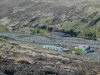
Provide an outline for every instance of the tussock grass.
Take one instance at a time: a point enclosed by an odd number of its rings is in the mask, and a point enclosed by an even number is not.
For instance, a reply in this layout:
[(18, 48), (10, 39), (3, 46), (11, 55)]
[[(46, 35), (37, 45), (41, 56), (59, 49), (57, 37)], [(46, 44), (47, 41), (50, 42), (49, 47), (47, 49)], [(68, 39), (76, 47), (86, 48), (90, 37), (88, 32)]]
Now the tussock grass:
[(14, 61), (16, 63), (30, 63), (29, 60), (30, 59), (24, 58), (20, 57), (22, 58), (18, 57), (11, 57), (7, 59)]

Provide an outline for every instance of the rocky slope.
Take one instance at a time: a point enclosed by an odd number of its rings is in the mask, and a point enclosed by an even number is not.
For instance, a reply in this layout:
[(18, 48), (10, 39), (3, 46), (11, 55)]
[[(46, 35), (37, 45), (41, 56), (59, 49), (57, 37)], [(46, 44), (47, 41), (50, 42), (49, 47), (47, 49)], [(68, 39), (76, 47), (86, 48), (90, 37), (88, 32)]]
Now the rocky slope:
[[(99, 41), (100, 33), (100, 27), (99, 23), (100, 17), (99, 19), (100, 14), (100, 10), (99, 12), (100, 7), (99, 0), (64, 0), (29, 0), (0, 0), (0, 27), (4, 33), (5, 29), (7, 31), (17, 32), (28, 33), (32, 33), (32, 34), (36, 33), (43, 34), (47, 36), (49, 36), (52, 31), (60, 31), (66, 33), (66, 36), (68, 33), (68, 36), (80, 37), (90, 39), (98, 39)], [(7, 30), (6, 28), (7, 26)]]

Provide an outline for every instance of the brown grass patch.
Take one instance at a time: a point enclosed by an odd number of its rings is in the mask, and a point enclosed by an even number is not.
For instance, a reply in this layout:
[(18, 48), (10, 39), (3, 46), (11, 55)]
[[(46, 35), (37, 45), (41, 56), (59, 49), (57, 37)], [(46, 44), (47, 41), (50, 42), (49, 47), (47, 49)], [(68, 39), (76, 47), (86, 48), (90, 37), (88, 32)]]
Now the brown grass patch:
[(25, 58), (21, 58), (17, 57), (18, 58), (15, 57), (11, 57), (7, 59), (13, 60), (15, 63), (23, 63), (30, 64), (29, 59)]

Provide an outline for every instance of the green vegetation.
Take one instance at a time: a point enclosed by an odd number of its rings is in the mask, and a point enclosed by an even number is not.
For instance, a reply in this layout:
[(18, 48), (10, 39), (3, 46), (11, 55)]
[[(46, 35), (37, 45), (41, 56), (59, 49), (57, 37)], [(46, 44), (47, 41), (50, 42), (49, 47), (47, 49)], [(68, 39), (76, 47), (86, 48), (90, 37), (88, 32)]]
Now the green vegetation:
[(67, 21), (61, 24), (57, 27), (59, 30), (63, 30), (66, 34), (68, 34), (69, 37), (75, 37), (87, 39), (92, 40), (97, 40), (98, 37), (99, 39), (100, 33), (99, 35), (100, 31), (99, 27), (100, 29), (100, 24), (99, 26), (100, 22), (99, 22), (100, 18), (98, 17), (94, 17), (96, 18), (90, 19), (89, 18), (87, 23), (84, 23), (80, 21), (75, 21), (71, 22)]
[(95, 40), (96, 40), (96, 36), (95, 33), (86, 33), (84, 38), (86, 39)]
[(72, 30), (73, 28), (75, 31), (77, 27), (77, 30), (79, 28), (84, 24), (81, 22), (76, 21), (78, 22), (71, 22), (67, 21), (61, 24), (60, 25), (59, 27), (58, 25), (58, 29), (64, 29), (66, 31)]
[(49, 19), (45, 19), (41, 20), (41, 22), (40, 26), (50, 26), (50, 25), (52, 22), (53, 18), (47, 18)]
[(47, 18), (49, 19), (43, 19), (40, 21), (41, 23), (35, 26), (33, 27), (35, 28), (30, 28), (31, 34), (36, 34), (44, 36), (48, 36), (46, 37), (50, 36), (50, 31), (51, 33), (53, 29), (54, 28), (50, 27), (51, 21), (52, 23), (52, 18)]
[(98, 21), (99, 17), (96, 18), (91, 20), (89, 18), (89, 22), (85, 23), (84, 23), (80, 21), (72, 21), (74, 22), (65, 21), (65, 22), (53, 27), (52, 28), (50, 24), (52, 23), (52, 19), (43, 20), (40, 22), (42, 23), (32, 29), (31, 30), (32, 34), (39, 34), (45, 36), (50, 36), (50, 32), (51, 32), (56, 28), (60, 31), (62, 31), (66, 33), (66, 35), (67, 33), (69, 37), (75, 37), (87, 39), (91, 40), (95, 40), (99, 37), (96, 35), (100, 35), (99, 32), (100, 34), (100, 29), (97, 29), (96, 31), (96, 26), (99, 25), (99, 19)]
[(100, 8), (100, 5), (97, 4), (96, 6), (95, 4), (95, 8)]
[[(56, 29), (58, 29), (58, 31), (62, 31), (68, 35), (70, 37), (75, 37), (87, 39), (92, 40), (97, 40), (100, 36), (100, 31), (99, 27), (95, 27), (98, 26), (100, 26), (99, 23), (100, 25), (99, 19), (100, 21), (100, 17), (97, 17), (97, 16), (91, 19), (89, 18), (84, 19), (82, 22), (81, 20), (73, 21), (72, 22), (68, 21), (63, 22), (60, 24), (52, 26), (51, 24), (52, 24), (53, 19), (51, 18), (46, 19), (42, 19), (40, 22), (40, 24), (33, 25), (35, 26), (33, 27), (26, 27), (22, 29), (21, 28), (21, 32), (25, 33), (38, 34), (44, 36), (50, 36), (50, 33)], [(84, 23), (84, 20), (86, 21), (86, 23)], [(89, 17), (88, 15), (87, 17)]]
[(69, 51), (70, 52), (72, 53), (74, 51), (76, 53), (81, 53), (82, 51), (82, 49), (80, 49), (70, 48)]
[(48, 30), (39, 28), (34, 28), (32, 32), (32, 34), (38, 34), (44, 36), (50, 36), (50, 32)]
[(0, 24), (0, 32), (8, 32), (9, 31), (5, 26), (1, 26)]

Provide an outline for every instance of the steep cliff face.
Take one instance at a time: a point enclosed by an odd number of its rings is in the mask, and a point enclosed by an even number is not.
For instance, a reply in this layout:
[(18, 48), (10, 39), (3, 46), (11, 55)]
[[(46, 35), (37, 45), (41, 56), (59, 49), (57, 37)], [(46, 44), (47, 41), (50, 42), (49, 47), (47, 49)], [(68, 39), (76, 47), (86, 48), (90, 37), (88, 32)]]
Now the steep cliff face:
[(99, 0), (65, 0), (31, 0), (0, 0), (0, 26), (4, 26), (8, 28), (10, 32), (11, 31), (15, 32), (32, 33), (38, 33), (42, 32), (47, 34), (51, 32), (51, 31), (60, 30), (66, 32), (70, 32), (68, 31), (73, 30), (73, 32), (76, 32), (78, 37), (84, 37), (91, 39), (88, 35), (92, 34), (90, 35), (93, 37), (92, 39), (96, 37), (97, 38), (99, 38), (100, 27), (99, 22), (100, 10), (99, 12), (100, 7)]

